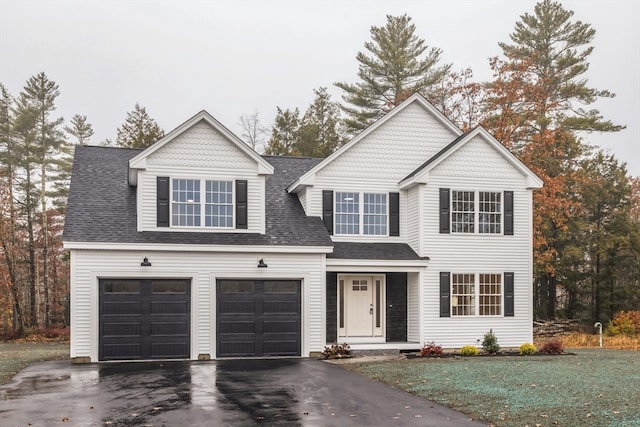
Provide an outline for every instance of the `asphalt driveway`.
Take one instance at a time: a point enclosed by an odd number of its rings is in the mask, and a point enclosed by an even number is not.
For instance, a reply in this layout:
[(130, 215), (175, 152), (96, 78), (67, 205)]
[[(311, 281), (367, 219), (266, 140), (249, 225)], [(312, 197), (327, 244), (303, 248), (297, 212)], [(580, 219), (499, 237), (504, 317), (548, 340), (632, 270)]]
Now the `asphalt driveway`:
[(323, 361), (308, 359), (277, 359), (273, 360), (228, 360), (204, 362), (152, 362), (81, 365), (72, 366), (68, 361), (59, 361), (35, 363), (21, 372), (9, 383), (0, 388), (0, 426), (52, 426), (56, 425), (101, 426), (145, 425), (152, 426), (214, 425), (220, 426), (269, 425), (340, 426), (353, 425), (388, 426), (478, 426), (482, 425), (457, 412)]

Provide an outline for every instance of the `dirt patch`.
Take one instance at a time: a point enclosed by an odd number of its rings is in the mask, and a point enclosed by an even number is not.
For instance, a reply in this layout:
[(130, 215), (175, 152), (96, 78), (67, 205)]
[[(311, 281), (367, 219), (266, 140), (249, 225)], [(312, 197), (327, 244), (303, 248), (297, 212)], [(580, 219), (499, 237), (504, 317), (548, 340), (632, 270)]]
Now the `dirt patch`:
[(69, 358), (69, 342), (45, 342), (41, 343), (25, 342), (20, 343), (10, 342), (0, 342), (0, 386), (9, 382), (13, 376), (33, 362), (50, 360), (65, 359)]
[(571, 349), (576, 355), (568, 357), (547, 356), (525, 357), (508, 357), (426, 358), (345, 364), (344, 367), (445, 405), (497, 426), (529, 425), (550, 426), (563, 425), (598, 426), (640, 425), (640, 408), (637, 404), (640, 399), (640, 354), (636, 351)]

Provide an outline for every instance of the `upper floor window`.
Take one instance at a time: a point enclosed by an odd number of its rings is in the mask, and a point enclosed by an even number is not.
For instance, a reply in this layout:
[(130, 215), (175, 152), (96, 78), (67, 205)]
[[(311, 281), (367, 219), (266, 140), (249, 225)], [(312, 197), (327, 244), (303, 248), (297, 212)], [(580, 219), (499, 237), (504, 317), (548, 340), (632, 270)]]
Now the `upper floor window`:
[(173, 179), (172, 202), (172, 224), (175, 226), (184, 226), (199, 227), (201, 223), (200, 184), (200, 180), (186, 179)]
[(387, 235), (387, 194), (371, 193), (343, 192), (336, 192), (335, 197), (335, 234), (352, 235)]
[(205, 226), (210, 227), (233, 227), (233, 187), (231, 181), (212, 181), (206, 180), (205, 207)]
[[(233, 181), (202, 180), (196, 179), (172, 179), (171, 217), (173, 226), (198, 227), (202, 226), (201, 218), (204, 217), (204, 226), (216, 228), (233, 228)], [(202, 199), (201, 192), (204, 187), (204, 204), (200, 203)]]
[(451, 206), (451, 231), (454, 233), (476, 233), (476, 222), (478, 225), (477, 232), (483, 234), (501, 234), (502, 215), (501, 192), (451, 191), (451, 197), (452, 201)]

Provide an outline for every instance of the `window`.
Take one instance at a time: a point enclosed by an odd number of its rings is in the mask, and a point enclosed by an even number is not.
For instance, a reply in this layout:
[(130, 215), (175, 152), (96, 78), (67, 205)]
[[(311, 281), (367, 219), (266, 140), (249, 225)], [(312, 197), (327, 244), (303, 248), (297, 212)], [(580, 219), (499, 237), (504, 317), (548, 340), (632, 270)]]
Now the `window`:
[[(477, 232), (483, 234), (500, 234), (502, 222), (502, 201), (500, 192), (451, 191), (451, 196), (452, 200), (451, 207), (451, 229), (452, 233), (476, 233), (476, 222), (478, 225)], [(478, 201), (476, 210), (476, 199)]]
[(475, 315), (475, 274), (452, 274), (452, 316), (470, 316)]
[(481, 316), (498, 316), (502, 315), (502, 303), (503, 297), (502, 278), (502, 274), (486, 274), (452, 274), (451, 277), (452, 282), (451, 286), (451, 312), (452, 316), (473, 316), (477, 313)]
[[(350, 192), (336, 192), (335, 201), (335, 234), (356, 235), (360, 234), (367, 235), (387, 235), (387, 194), (371, 193), (362, 193)], [(361, 228), (360, 214), (362, 211), (362, 226)]]
[(501, 214), (502, 210), (501, 205), (501, 192), (479, 192), (479, 217), (478, 221), (479, 227), (479, 233), (488, 233), (497, 234), (501, 233)]
[[(172, 179), (171, 225), (182, 227), (202, 227), (201, 217), (204, 217), (204, 226), (215, 228), (230, 228), (234, 227), (233, 181), (226, 181), (191, 179)], [(204, 188), (204, 205), (201, 201), (201, 188)]]
[(172, 204), (172, 224), (175, 226), (200, 226), (200, 212), (201, 208), (200, 201), (200, 181), (191, 179), (173, 179)]
[(205, 226), (210, 227), (233, 227), (233, 190), (231, 181), (208, 181), (206, 183), (205, 212)]
[(359, 193), (337, 192), (336, 195), (336, 234), (359, 234)]
[(502, 279), (500, 274), (480, 274), (479, 305), (479, 315), (501, 315), (502, 299)]
[(376, 194), (364, 193), (363, 226), (363, 234), (368, 235), (387, 235), (387, 194)]

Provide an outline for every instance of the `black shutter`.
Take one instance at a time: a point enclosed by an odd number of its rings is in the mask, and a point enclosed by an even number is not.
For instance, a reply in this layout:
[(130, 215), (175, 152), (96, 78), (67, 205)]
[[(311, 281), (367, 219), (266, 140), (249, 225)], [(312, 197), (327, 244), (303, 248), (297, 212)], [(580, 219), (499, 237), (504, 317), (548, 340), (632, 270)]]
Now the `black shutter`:
[(513, 317), (514, 315), (514, 272), (504, 272), (504, 317)]
[(333, 235), (333, 190), (323, 190), (322, 195), (322, 216), (324, 224), (330, 235)]
[(514, 208), (513, 191), (504, 191), (504, 235), (514, 235)]
[(450, 190), (445, 188), (440, 188), (439, 199), (439, 215), (440, 233), (446, 234), (450, 233)]
[(440, 272), (440, 317), (450, 317), (450, 272)]
[(389, 236), (400, 236), (399, 229), (400, 224), (399, 213), (399, 193), (391, 192), (393, 193), (389, 193)]
[(157, 177), (157, 227), (169, 227), (169, 198), (170, 194), (169, 185), (169, 177)]
[(247, 210), (247, 180), (236, 180), (235, 184), (236, 188), (236, 196), (235, 194), (236, 202), (236, 229), (248, 229)]

